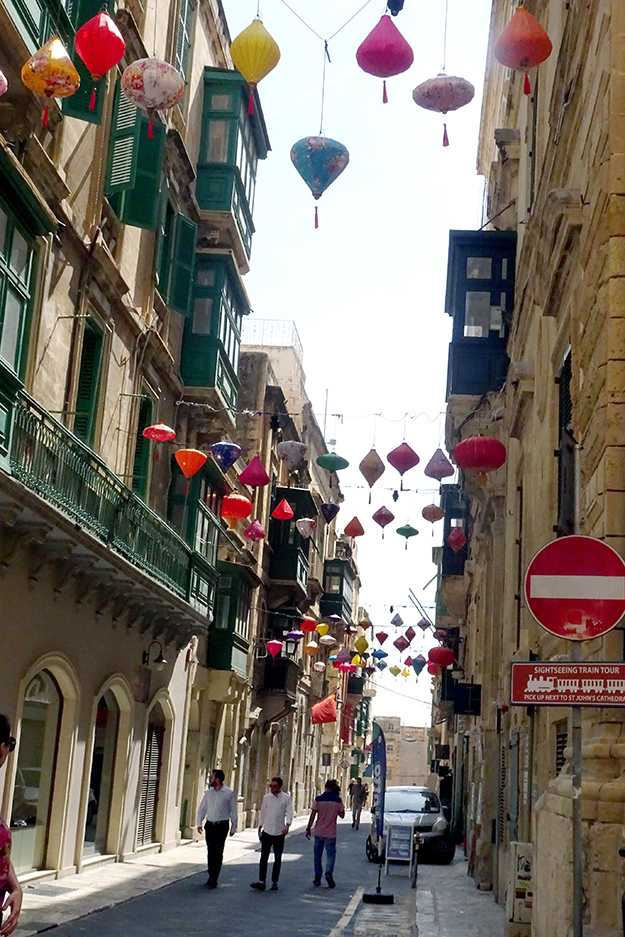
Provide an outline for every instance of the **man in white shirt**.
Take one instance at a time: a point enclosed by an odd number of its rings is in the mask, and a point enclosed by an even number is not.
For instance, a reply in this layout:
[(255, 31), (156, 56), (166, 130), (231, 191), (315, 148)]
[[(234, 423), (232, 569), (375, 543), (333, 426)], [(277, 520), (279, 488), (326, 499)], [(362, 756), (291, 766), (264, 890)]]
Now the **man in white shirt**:
[(236, 832), (237, 824), (237, 799), (234, 791), (224, 784), (225, 776), (223, 771), (215, 768), (210, 777), (209, 787), (205, 792), (197, 813), (196, 824), (199, 832), (206, 831), (208, 879), (206, 885), (210, 888), (216, 888), (222, 865), (224, 848), (229, 826), (231, 837)]
[(271, 890), (277, 891), (285, 839), (293, 819), (293, 807), (290, 795), (282, 790), (283, 780), (278, 777), (273, 777), (270, 783), (270, 791), (263, 799), (259, 819), (259, 838), (261, 842), (261, 855), (259, 867), (259, 880), (250, 886), (256, 890), (264, 891), (266, 887), (266, 878), (269, 855), (273, 847), (274, 853), (274, 862), (272, 870), (272, 881)]

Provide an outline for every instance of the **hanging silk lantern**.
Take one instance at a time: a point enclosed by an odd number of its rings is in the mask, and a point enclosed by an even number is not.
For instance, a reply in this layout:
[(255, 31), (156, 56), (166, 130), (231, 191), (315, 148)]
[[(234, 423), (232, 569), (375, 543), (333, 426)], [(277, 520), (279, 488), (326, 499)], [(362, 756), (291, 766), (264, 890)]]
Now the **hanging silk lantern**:
[(400, 651), (400, 653), (407, 649), (411, 643), (401, 634), (398, 638), (393, 641), (393, 645)]
[(244, 537), (254, 542), (257, 542), (265, 538), (265, 532), (261, 522), (257, 519), (255, 519), (247, 526), (243, 533)]
[(385, 14), (357, 49), (356, 56), (358, 64), (363, 71), (376, 77), (384, 79), (383, 84), (383, 103), (387, 103), (386, 78), (401, 74), (410, 68), (414, 60), (414, 54), (412, 48), (394, 24), (389, 16)]
[[(349, 466), (349, 462), (335, 453), (335, 452), (320, 455), (316, 460), (316, 464), (328, 471), (330, 476), (329, 481), (329, 487), (332, 488), (332, 473), (340, 471), (348, 467)], [(333, 516), (335, 516), (338, 512), (338, 506), (333, 505), (337, 510)], [(324, 517), (328, 520), (325, 514), (324, 512)]]
[(239, 478), (241, 482), (251, 487), (263, 487), (269, 484), (271, 480), (265, 469), (264, 465), (259, 457), (255, 456), (244, 470), (240, 473)]
[(453, 476), (455, 469), (442, 450), (438, 448), (433, 455), (424, 469), (424, 474), (439, 481), (444, 477)]
[(382, 644), (383, 644), (388, 637), (388, 634), (382, 631), (375, 633), (376, 640), (377, 639), (381, 645)]
[(348, 647), (342, 647), (337, 655), (337, 661), (340, 663), (350, 663), (352, 655)]
[(436, 676), (440, 674), (441, 670), (440, 666), (431, 661), (427, 663), (427, 670), (431, 675)]
[(355, 648), (359, 653), (363, 653), (367, 650), (369, 646), (369, 642), (367, 640), (364, 635), (360, 635), (354, 643)]
[(4, 73), (0, 70), (0, 98), (7, 92), (8, 88), (8, 82)]
[(180, 449), (174, 453), (174, 457), (185, 477), (190, 478), (194, 476), (203, 466), (207, 459), (206, 454), (198, 450), (192, 449)]
[(273, 639), (266, 642), (267, 651), (268, 650), (272, 657), (276, 657), (280, 652), (283, 646), (283, 642)]
[(391, 620), (391, 625), (396, 626), (394, 627), (399, 627), (403, 625), (403, 620), (399, 614), (397, 612)]
[(301, 630), (305, 633), (311, 633), (317, 630), (317, 623), (315, 619), (311, 618), (304, 618), (300, 626)]
[(287, 440), (279, 443), (277, 446), (277, 454), (288, 470), (293, 470), (299, 466), (303, 461), (307, 451), (307, 446), (303, 443), (296, 441)]
[(371, 656), (376, 659), (378, 660), (382, 660), (384, 658), (388, 657), (388, 654), (380, 648), (373, 651)]
[(296, 628), (289, 631), (286, 636), (286, 641), (294, 642), (298, 642), (304, 637), (304, 633), (300, 629)]
[(363, 666), (364, 662), (364, 660), (360, 657), (361, 656), (357, 654), (352, 657), (351, 662), (354, 665), (359, 667)]
[(354, 517), (346, 526), (344, 529), (344, 532), (346, 536), (353, 538), (364, 535), (365, 531), (357, 517)]
[(447, 647), (434, 647), (428, 651), (428, 657), (429, 661), (441, 666), (446, 667), (454, 663), (455, 657), (453, 650)]
[(89, 110), (94, 110), (95, 106), (97, 85), (103, 76), (120, 62), (127, 47), (117, 26), (107, 12), (101, 11), (79, 28), (75, 36), (75, 47), (77, 53), (89, 71), (94, 84), (89, 105)]
[(241, 454), (241, 447), (236, 444), (229, 442), (223, 441), (214, 444), (209, 448), (215, 461), (224, 473), (233, 466)]
[(367, 666), (363, 668), (363, 672), (368, 676), (370, 676), (374, 674), (376, 670), (376, 666)]
[(404, 441), (400, 446), (388, 453), (387, 460), (399, 473), (402, 478), (401, 489), (403, 491), (403, 476), (405, 472), (416, 466), (420, 460), (416, 452)]
[(328, 648), (334, 646), (337, 642), (333, 636), (328, 634), (323, 634), (319, 639), (319, 644), (324, 647)]
[(395, 677), (399, 675), (401, 671), (400, 667), (397, 666), (397, 665), (393, 665), (389, 668), (389, 672), (395, 676)]
[(433, 637), (437, 640), (443, 642), (448, 639), (449, 635), (446, 629), (439, 629), (434, 630)]
[(313, 534), (316, 528), (317, 524), (316, 520), (309, 518), (301, 518), (296, 521), (296, 527), (301, 536), (308, 540)]
[(121, 76), (121, 90), (129, 101), (137, 107), (145, 109), (149, 117), (148, 137), (151, 139), (153, 135), (153, 116), (155, 112), (170, 109), (182, 100), (185, 88), (184, 81), (181, 75), (171, 64), (153, 57), (136, 60), (128, 65)]
[[(21, 80), (28, 89), (49, 99), (53, 97), (60, 98), (69, 97), (77, 91), (80, 85), (80, 78), (76, 69), (69, 56), (65, 47), (59, 38), (54, 36), (32, 55), (23, 66), (21, 72)], [(48, 126), (48, 106), (46, 105), (43, 118), (43, 125)]]
[(147, 427), (142, 431), (142, 435), (146, 438), (160, 443), (172, 441), (176, 436), (175, 430), (162, 423), (158, 423)]
[(397, 529), (397, 533), (405, 538), (405, 548), (407, 551), (408, 539), (415, 536), (419, 534), (418, 530), (413, 527), (409, 524), (407, 524)]
[(416, 633), (412, 627), (410, 627), (406, 630), (405, 635), (406, 639), (410, 642), (412, 642), (412, 641), (416, 635)]
[(411, 656), (409, 656), (405, 659), (404, 664), (409, 667), (409, 665), (410, 667), (412, 663), (412, 659)]
[(364, 630), (369, 629), (367, 628), (372, 627), (372, 625), (371, 621), (367, 618), (363, 618), (358, 621), (358, 627)]
[(260, 19), (258, 17), (232, 41), (230, 50), (233, 63), (238, 70), (245, 79), (250, 89), (250, 95), (248, 109), (250, 115), (254, 113), (253, 100), (253, 95), (258, 83), (276, 67), (281, 57), (278, 45), (266, 29)]
[[(311, 190), (314, 199), (318, 200), (326, 189), (334, 182), (347, 166), (349, 162), (349, 153), (345, 146), (337, 141), (323, 136), (312, 136), (300, 139), (293, 146), (290, 153), (291, 159), (295, 168), (301, 177)], [(315, 207), (315, 227), (318, 228), (318, 218), (317, 207)]]
[(372, 515), (372, 519), (382, 528), (382, 539), (384, 539), (384, 528), (395, 519), (395, 515), (383, 505)]
[(523, 5), (520, 5), (494, 45), (494, 56), (502, 65), (525, 73), (524, 88), (524, 94), (529, 95), (531, 91), (528, 70), (539, 65), (549, 57), (553, 48), (549, 36), (538, 22)]
[(353, 627), (349, 625), (346, 625), (344, 629), (344, 633), (348, 635), (352, 635), (356, 633), (356, 628)]
[(313, 664), (313, 668), (315, 672), (319, 673), (323, 673), (326, 669), (326, 665), (323, 661), (318, 661)]
[[(470, 82), (463, 78), (441, 73), (435, 77), (427, 80), (415, 88), (413, 92), (413, 99), (417, 105), (427, 110), (439, 112), (445, 115), (450, 111), (454, 111), (466, 105), (474, 98), (475, 88)], [(444, 123), (443, 146), (448, 146), (449, 142), (446, 123)]]
[(221, 515), (228, 520), (229, 526), (233, 530), (236, 526), (238, 521), (246, 518), (250, 516), (252, 509), (252, 504), (249, 499), (236, 493), (231, 493), (223, 499), (222, 504)]
[(337, 515), (340, 509), (339, 505), (332, 502), (325, 502), (320, 505), (319, 511), (328, 525)]
[(421, 630), (425, 632), (426, 631), (431, 627), (431, 624), (427, 619), (423, 618), (417, 624), (417, 626), (421, 628)]
[(467, 543), (467, 539), (461, 527), (454, 527), (446, 539), (446, 541), (454, 552), (455, 553), (459, 553)]
[(445, 516), (445, 512), (443, 508), (434, 504), (429, 504), (424, 507), (421, 512), (424, 519), (433, 524), (440, 520)]
[(412, 659), (412, 666), (413, 670), (417, 676), (419, 675), (426, 665), (427, 661), (422, 655), (418, 655), (417, 657)]
[[(371, 489), (372, 487), (385, 471), (385, 467), (376, 450), (373, 447), (366, 456), (362, 460), (359, 465), (359, 469)], [(369, 494), (369, 503), (371, 503), (371, 491)]]
[(401, 672), (401, 675), (404, 677), (408, 677), (410, 674), (410, 672), (408, 668), (406, 667), (405, 666)]
[(286, 499), (282, 499), (274, 509), (271, 516), (277, 520), (284, 521), (292, 519), (294, 515), (293, 509)]
[(455, 447), (453, 457), (460, 469), (474, 475), (477, 484), (481, 486), (486, 482), (486, 474), (498, 470), (506, 461), (506, 448), (500, 441), (494, 438), (482, 436), (476, 436), (464, 440)]
[(319, 623), (316, 628), (317, 631), (320, 636), (322, 636), (326, 635), (329, 629), (329, 625), (325, 623)]
[(378, 670), (383, 671), (388, 666), (386, 662), (387, 661), (381, 660), (377, 663), (377, 666)]

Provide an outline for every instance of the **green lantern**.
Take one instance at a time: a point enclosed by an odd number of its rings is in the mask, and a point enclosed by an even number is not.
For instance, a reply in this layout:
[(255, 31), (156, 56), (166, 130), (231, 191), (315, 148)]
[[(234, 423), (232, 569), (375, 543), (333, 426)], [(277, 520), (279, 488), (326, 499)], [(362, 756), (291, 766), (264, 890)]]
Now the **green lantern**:
[(405, 549), (407, 549), (408, 539), (417, 535), (420, 532), (409, 524), (404, 525), (404, 526), (397, 528), (396, 532), (400, 535), (406, 538)]
[(316, 460), (316, 464), (329, 472), (330, 477), (329, 486), (332, 487), (332, 473), (345, 469), (349, 466), (349, 462), (334, 452), (330, 452), (319, 456)]

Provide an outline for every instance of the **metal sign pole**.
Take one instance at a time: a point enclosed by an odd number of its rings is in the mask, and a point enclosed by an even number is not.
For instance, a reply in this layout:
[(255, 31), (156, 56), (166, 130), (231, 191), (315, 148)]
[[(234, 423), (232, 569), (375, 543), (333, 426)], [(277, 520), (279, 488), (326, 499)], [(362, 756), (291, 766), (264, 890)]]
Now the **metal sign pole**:
[[(582, 741), (581, 706), (572, 706), (572, 832), (573, 866), (572, 882), (573, 894), (573, 937), (583, 937), (582, 826)], [(574, 534), (580, 534), (581, 515), (580, 445), (574, 442)], [(579, 662), (581, 658), (581, 646), (579, 641), (572, 641), (570, 656), (571, 662)]]

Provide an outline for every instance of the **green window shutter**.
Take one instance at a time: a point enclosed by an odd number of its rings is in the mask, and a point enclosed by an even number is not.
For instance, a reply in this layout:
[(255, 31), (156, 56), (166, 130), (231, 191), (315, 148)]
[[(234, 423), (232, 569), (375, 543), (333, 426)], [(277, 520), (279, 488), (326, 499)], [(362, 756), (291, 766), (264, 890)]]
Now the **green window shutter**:
[(132, 483), (132, 488), (141, 498), (145, 498), (148, 487), (150, 463), (150, 440), (143, 436), (143, 431), (152, 421), (152, 400), (144, 398), (141, 403), (137, 428)]
[(89, 445), (93, 443), (96, 416), (99, 392), (100, 376), (103, 342), (102, 334), (87, 322), (84, 335), (78, 384), (73, 431), (75, 435)]
[(115, 209), (122, 223), (149, 230), (156, 230), (160, 204), (160, 191), (165, 141), (165, 126), (155, 118), (153, 122), (153, 138), (149, 138), (149, 120), (139, 114), (137, 122), (139, 126), (134, 184), (122, 192), (119, 202), (119, 210)]
[[(72, 43), (70, 54), (80, 77), (80, 87), (76, 93), (62, 102), (63, 113), (68, 116), (76, 118), (95, 124), (99, 124), (102, 118), (103, 104), (106, 92), (106, 77), (103, 77), (97, 85), (94, 111), (89, 109), (92, 90), (94, 86), (89, 71), (78, 55)], [(77, 30), (102, 9), (102, 0), (71, 0), (71, 8), (68, 12)]]
[(143, 128), (138, 109), (123, 95), (118, 81), (116, 86), (109, 149), (106, 186), (106, 196), (115, 195), (133, 187), (135, 183), (137, 163), (139, 148), (139, 135)]
[(176, 219), (172, 270), (169, 294), (169, 304), (175, 311), (188, 316), (193, 288), (197, 226), (194, 222), (183, 215), (178, 215)]
[(175, 217), (175, 212), (169, 200), (169, 188), (167, 179), (165, 177), (161, 191), (162, 196), (159, 221), (157, 231), (157, 242), (155, 252), (155, 275), (157, 288), (164, 301), (168, 301), (173, 244), (173, 236)]

